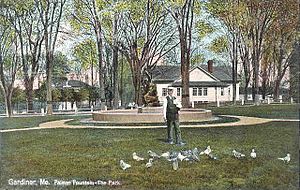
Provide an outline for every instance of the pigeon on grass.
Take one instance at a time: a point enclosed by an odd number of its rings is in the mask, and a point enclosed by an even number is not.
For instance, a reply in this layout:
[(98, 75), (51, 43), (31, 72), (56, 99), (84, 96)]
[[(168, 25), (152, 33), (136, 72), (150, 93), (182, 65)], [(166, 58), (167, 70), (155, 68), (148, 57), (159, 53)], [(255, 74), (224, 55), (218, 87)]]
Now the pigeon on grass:
[(178, 168), (178, 160), (176, 158), (172, 163), (173, 170), (176, 170), (174, 171), (178, 170), (179, 166)]
[(143, 161), (144, 159), (144, 158), (137, 156), (136, 152), (135, 151), (132, 155), (134, 160), (139, 161)]
[(250, 157), (254, 159), (255, 159), (257, 155), (256, 154), (255, 149), (252, 149), (251, 154), (250, 152)]
[(183, 155), (182, 156), (181, 152), (179, 152), (177, 158), (178, 159), (181, 161), (182, 161), (188, 157)]
[(210, 147), (211, 146), (207, 146), (207, 147), (204, 151), (200, 152), (200, 155), (207, 154), (205, 155), (209, 155), (212, 151)]
[(120, 160), (120, 167), (124, 170), (125, 170), (131, 167), (132, 166), (126, 163), (122, 160)]
[(291, 158), (289, 152), (285, 157), (281, 158), (278, 158), (278, 159), (283, 161), (287, 163), (289, 163)]
[(149, 149), (148, 153), (151, 158), (159, 158), (162, 156), (160, 156), (156, 153), (150, 150)]
[(232, 151), (234, 157), (238, 159), (245, 157), (245, 154), (243, 154), (239, 152), (238, 152), (235, 150)]
[(152, 167), (153, 165), (153, 158), (150, 158), (148, 162), (148, 164), (147, 162), (145, 166), (148, 168)]
[(170, 152), (166, 152), (162, 154), (161, 157), (163, 157), (167, 159), (170, 157)]

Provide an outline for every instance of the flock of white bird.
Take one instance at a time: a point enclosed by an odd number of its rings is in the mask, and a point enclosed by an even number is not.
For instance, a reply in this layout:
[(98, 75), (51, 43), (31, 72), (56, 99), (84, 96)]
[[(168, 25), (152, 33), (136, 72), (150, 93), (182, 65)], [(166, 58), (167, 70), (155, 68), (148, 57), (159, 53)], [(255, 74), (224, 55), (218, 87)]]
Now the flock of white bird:
[[(178, 170), (178, 162), (181, 161), (200, 161), (200, 155), (205, 155), (209, 157), (210, 159), (214, 160), (218, 160), (218, 158), (212, 154), (212, 151), (209, 145), (207, 148), (203, 151), (199, 152), (199, 151), (196, 147), (192, 150), (185, 150), (178, 152), (175, 151), (171, 152), (167, 152), (163, 153), (160, 155), (150, 150), (148, 152), (149, 157), (148, 161), (145, 165), (146, 168), (149, 168), (153, 166), (154, 159), (158, 159), (163, 158), (172, 163), (172, 166), (173, 170)], [(234, 158), (241, 159), (245, 157), (246, 157), (246, 155), (236, 151), (237, 150), (233, 150), (232, 153)], [(126, 163), (122, 160), (120, 160), (120, 167), (124, 170), (125, 170), (131, 167), (131, 165), (127, 163)], [(138, 161), (144, 161), (145, 159), (139, 156), (138, 156), (136, 152), (135, 151), (132, 155), (133, 160)], [(289, 163), (291, 158), (290, 154), (288, 153), (285, 157), (279, 158), (277, 159), (281, 160), (286, 163)], [(252, 149), (250, 155), (251, 158), (254, 159), (257, 157), (255, 150), (256, 149)]]

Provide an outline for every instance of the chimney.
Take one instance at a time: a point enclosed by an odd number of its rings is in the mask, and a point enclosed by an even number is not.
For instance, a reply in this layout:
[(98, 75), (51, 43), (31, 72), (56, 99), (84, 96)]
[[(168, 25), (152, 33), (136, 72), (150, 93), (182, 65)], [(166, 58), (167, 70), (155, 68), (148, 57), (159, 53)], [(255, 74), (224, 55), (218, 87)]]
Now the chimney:
[(213, 60), (209, 60), (207, 63), (208, 65), (208, 71), (209, 73), (213, 73)]

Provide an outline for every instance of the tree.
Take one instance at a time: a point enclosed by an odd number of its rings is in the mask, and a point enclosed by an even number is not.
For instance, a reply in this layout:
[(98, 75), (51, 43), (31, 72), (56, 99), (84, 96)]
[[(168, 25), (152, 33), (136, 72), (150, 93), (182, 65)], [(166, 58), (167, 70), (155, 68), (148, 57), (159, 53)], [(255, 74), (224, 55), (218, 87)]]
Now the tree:
[(101, 0), (100, 1), (92, 0), (74, 0), (75, 10), (73, 14), (72, 15), (73, 19), (72, 20), (72, 26), (77, 29), (81, 29), (88, 32), (93, 31), (93, 33), (96, 39), (97, 51), (98, 60), (99, 74), (99, 78), (100, 96), (101, 100), (105, 100), (104, 89), (104, 77), (103, 52), (102, 53), (103, 47), (103, 36), (102, 25), (99, 13), (106, 5), (106, 2)]
[[(294, 0), (286, 1), (278, 6), (274, 13), (273, 17), (275, 18), (267, 34), (265, 46), (270, 49), (271, 60), (270, 61), (273, 66), (275, 77), (274, 75), (275, 80), (274, 91), (274, 99), (277, 100), (279, 96), (279, 91), (283, 77), (284, 77), (289, 67), (291, 62), (290, 60), (294, 50), (294, 45), (300, 32), (296, 32), (299, 25), (299, 14), (298, 1)], [(288, 12), (290, 14), (285, 14)]]
[(169, 11), (176, 23), (178, 33), (179, 37), (180, 45), (181, 59), (180, 57), (181, 63), (181, 69), (182, 91), (182, 106), (185, 108), (190, 106), (189, 91), (189, 77), (190, 63), (191, 51), (192, 33), (194, 14), (194, 7), (195, 1), (193, 0), (188, 0), (180, 1), (182, 0), (178, 0), (176, 1), (171, 1), (165, 6), (168, 11)]
[(79, 66), (80, 67), (84, 70), (87, 70), (89, 67), (91, 71), (92, 86), (96, 85), (95, 84), (94, 71), (95, 64), (97, 63), (96, 49), (96, 45), (94, 41), (92, 39), (88, 38), (89, 39), (86, 39), (82, 42), (76, 45), (73, 49), (73, 54), (76, 60), (76, 61), (80, 63)]
[(58, 86), (63, 84), (68, 80), (67, 78), (67, 74), (70, 73), (71, 69), (70, 68), (72, 63), (68, 58), (68, 57), (61, 52), (58, 52), (54, 54), (53, 59), (53, 72), (52, 83), (54, 86)]
[(0, 45), (1, 43), (0, 50), (0, 93), (4, 96), (6, 111), (6, 116), (11, 117), (13, 112), (12, 103), (12, 97), (14, 84), (16, 77), (17, 72), (19, 69), (20, 57), (16, 55), (18, 55), (18, 50), (20, 46), (16, 33), (10, 28), (13, 28), (10, 23), (7, 19), (9, 14), (9, 10), (4, 6), (0, 7), (1, 12), (0, 21)]
[(149, 71), (154, 68), (159, 60), (177, 45), (172, 44), (174, 35), (175, 33), (172, 27), (167, 23), (169, 22), (166, 11), (162, 9), (162, 5), (160, 1), (154, 1), (150, 0), (137, 2), (133, 0), (127, 0), (127, 7), (120, 13), (122, 18), (120, 22), (121, 31), (120, 36), (120, 41), (118, 41), (118, 46), (120, 51), (126, 58), (131, 70), (135, 96), (135, 101), (138, 105), (142, 105), (143, 99), (143, 90), (144, 88), (143, 84), (147, 84), (150, 82), (151, 78)]
[[(0, 52), (0, 72), (1, 86), (0, 84), (1, 94), (4, 96), (5, 100), (6, 110), (6, 114), (9, 118), (12, 114), (12, 99), (14, 82), (16, 78), (16, 74), (20, 67), (19, 66), (19, 58), (16, 54), (18, 46), (17, 42), (15, 40), (16, 40), (15, 38), (12, 47), (16, 49), (11, 49), (8, 51), (14, 51), (9, 53), (5, 52), (6, 50), (1, 49)], [(7, 39), (0, 39), (1, 41)]]
[(30, 113), (33, 109), (33, 84), (36, 77), (38, 73), (40, 66), (40, 62), (41, 53), (43, 38), (43, 33), (41, 25), (41, 19), (38, 13), (36, 3), (33, 1), (27, 1), (26, 3), (20, 2), (8, 4), (9, 9), (10, 9), (8, 18), (16, 33), (17, 33), (18, 39), (20, 43), (20, 49), (19, 53), (21, 57), (22, 69), (25, 89), (27, 100), (28, 106), (28, 110)]
[(52, 87), (53, 67), (53, 60), (57, 39), (57, 38), (60, 26), (63, 12), (63, 8), (66, 2), (66, 0), (46, 0), (38, 1), (40, 0), (35, 0), (40, 17), (43, 28), (44, 34), (44, 38), (46, 58), (46, 76), (47, 98), (47, 113), (48, 115), (52, 115), (53, 111), (52, 98)]
[(300, 40), (299, 37), (296, 43), (295, 41), (294, 50), (290, 60), (290, 95), (298, 104), (300, 101), (300, 92), (299, 94), (300, 86)]

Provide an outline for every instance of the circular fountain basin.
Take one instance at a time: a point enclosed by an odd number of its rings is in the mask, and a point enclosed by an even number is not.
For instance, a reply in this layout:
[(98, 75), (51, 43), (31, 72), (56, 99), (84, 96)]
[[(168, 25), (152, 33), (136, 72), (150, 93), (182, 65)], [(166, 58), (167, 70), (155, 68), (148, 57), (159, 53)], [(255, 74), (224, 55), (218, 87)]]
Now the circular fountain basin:
[[(128, 110), (112, 110), (96, 112), (93, 113), (93, 120), (95, 121), (113, 123), (160, 123), (164, 122), (163, 115), (163, 108), (161, 107), (144, 107), (146, 108), (142, 108), (142, 113), (138, 113), (138, 109)], [(211, 110), (200, 109), (190, 108), (184, 108), (180, 110), (179, 114), (179, 118), (180, 122), (189, 122), (204, 121), (213, 119)]]

